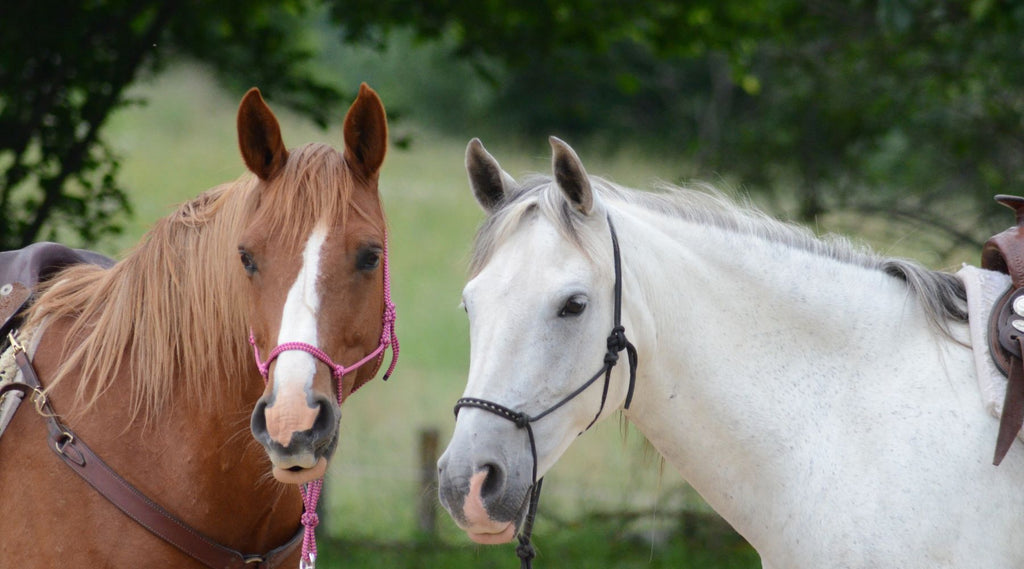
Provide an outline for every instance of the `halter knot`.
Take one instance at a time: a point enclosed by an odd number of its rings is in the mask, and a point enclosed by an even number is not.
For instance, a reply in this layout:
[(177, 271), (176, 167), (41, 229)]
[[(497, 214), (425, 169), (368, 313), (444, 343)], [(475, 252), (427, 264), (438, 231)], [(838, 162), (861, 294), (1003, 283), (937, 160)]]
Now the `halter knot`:
[(617, 325), (612, 330), (607, 340), (607, 350), (604, 360), (605, 364), (613, 366), (617, 363), (619, 356), (617, 353), (627, 348), (628, 342), (625, 333), (625, 328), (621, 325)]
[(317, 527), (319, 523), (319, 519), (318, 515), (314, 512), (304, 512), (301, 517), (301, 522), (304, 527), (311, 529)]
[(520, 412), (512, 414), (511, 418), (515, 425), (520, 429), (526, 428), (530, 422), (530, 417), (524, 413)]
[(520, 543), (515, 550), (518, 557), (523, 561), (528, 563), (537, 556), (535, 549), (529, 541), (521, 536), (520, 537)]

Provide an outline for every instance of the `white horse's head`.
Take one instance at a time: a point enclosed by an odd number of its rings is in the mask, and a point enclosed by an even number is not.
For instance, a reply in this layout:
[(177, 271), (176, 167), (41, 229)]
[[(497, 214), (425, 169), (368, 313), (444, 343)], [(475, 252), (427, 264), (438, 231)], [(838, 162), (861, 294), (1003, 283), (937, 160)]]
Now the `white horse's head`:
[(619, 351), (626, 348), (624, 335), (614, 339), (617, 279), (610, 222), (576, 153), (566, 143), (551, 137), (554, 177), (529, 180), (519, 185), (475, 139), (468, 144), (466, 163), (472, 190), (489, 216), (478, 233), (470, 280), (463, 292), (463, 302), (470, 320), (471, 357), (467, 388), (457, 407), (458, 415), (452, 440), (439, 462), (440, 500), (461, 528), (479, 543), (499, 543), (513, 539), (529, 506), (532, 485), (555, 463), (572, 441), (592, 424), (626, 405), (631, 382), (627, 365), (612, 368)]

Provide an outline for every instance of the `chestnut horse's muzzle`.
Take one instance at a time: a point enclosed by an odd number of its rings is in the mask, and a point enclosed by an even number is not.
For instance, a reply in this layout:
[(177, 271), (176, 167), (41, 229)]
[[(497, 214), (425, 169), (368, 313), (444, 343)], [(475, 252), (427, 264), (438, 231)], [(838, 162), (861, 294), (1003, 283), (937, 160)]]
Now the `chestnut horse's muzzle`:
[[(274, 396), (264, 396), (258, 401), (251, 418), (251, 430), (256, 440), (263, 445), (274, 467), (273, 474), (279, 481), (289, 483), (305, 483), (322, 475), (328, 461), (337, 447), (341, 411), (339, 406), (329, 398), (322, 396), (314, 397), (311, 407), (303, 401), (304, 412), (297, 413), (291, 409), (278, 409), (282, 404), (275, 405)], [(306, 418), (304, 423), (296, 421)]]

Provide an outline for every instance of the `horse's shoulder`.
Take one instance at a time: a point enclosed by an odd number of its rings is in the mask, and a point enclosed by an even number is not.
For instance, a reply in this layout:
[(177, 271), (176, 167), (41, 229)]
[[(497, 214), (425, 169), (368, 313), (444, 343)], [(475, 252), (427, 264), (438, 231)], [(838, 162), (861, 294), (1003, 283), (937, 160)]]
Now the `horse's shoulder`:
[(82, 249), (74, 249), (57, 243), (47, 242), (39, 242), (17, 250), (0, 252), (0, 330), (4, 336), (14, 324), (13, 318), (27, 303), (35, 286), (58, 271), (72, 265), (87, 263), (108, 268), (114, 264), (114, 260), (102, 254)]

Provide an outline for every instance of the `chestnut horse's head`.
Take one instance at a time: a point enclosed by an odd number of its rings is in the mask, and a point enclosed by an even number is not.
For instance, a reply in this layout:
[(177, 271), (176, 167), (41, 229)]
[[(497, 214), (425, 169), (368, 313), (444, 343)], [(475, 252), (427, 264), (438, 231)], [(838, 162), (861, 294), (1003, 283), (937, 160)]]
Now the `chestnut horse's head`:
[(267, 385), (251, 416), (252, 435), (264, 446), (273, 464), (273, 476), (284, 483), (303, 483), (321, 477), (337, 445), (341, 401), (374, 376), (382, 360), (383, 350), (393, 337), (394, 310), (388, 288), (385, 221), (378, 192), (378, 174), (387, 148), (387, 123), (383, 104), (374, 91), (364, 84), (344, 120), (344, 152), (316, 143), (288, 151), (283, 143), (278, 122), (255, 88), (243, 98), (237, 115), (240, 150), (247, 167), (257, 176), (248, 222), (238, 242), (239, 266), (248, 279), (250, 340)]

